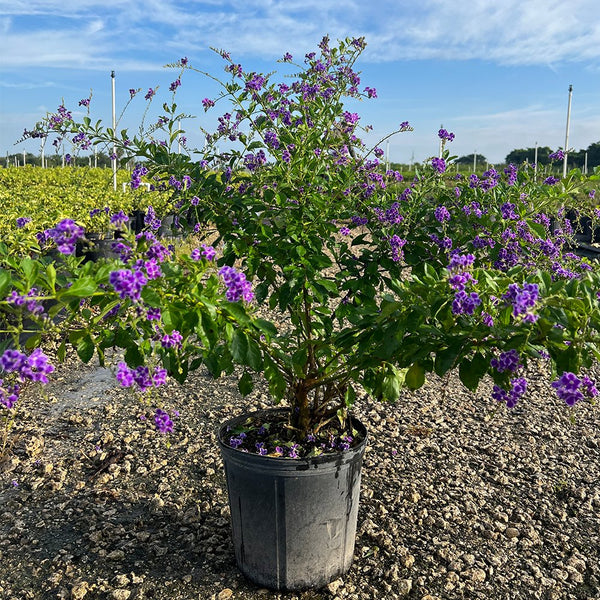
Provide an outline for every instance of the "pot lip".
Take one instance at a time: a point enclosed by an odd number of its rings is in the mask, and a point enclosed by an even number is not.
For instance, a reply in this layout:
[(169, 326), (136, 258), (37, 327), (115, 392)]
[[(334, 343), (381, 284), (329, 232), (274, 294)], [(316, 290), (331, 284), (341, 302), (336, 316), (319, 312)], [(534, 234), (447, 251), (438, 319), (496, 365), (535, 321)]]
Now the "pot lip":
[(324, 463), (330, 463), (343, 464), (350, 461), (358, 455), (362, 456), (368, 441), (368, 431), (365, 425), (355, 416), (351, 415), (352, 422), (361, 432), (363, 438), (356, 446), (344, 451), (339, 450), (317, 456), (297, 458), (266, 456), (241, 451), (226, 444), (223, 440), (223, 434), (228, 426), (235, 425), (249, 418), (267, 413), (289, 413), (291, 409), (274, 407), (255, 411), (243, 412), (220, 423), (216, 431), (217, 442), (222, 454), (234, 459), (241, 459), (246, 462), (250, 461), (265, 465), (275, 465), (279, 466), (288, 465), (292, 468), (297, 469), (306, 468)]

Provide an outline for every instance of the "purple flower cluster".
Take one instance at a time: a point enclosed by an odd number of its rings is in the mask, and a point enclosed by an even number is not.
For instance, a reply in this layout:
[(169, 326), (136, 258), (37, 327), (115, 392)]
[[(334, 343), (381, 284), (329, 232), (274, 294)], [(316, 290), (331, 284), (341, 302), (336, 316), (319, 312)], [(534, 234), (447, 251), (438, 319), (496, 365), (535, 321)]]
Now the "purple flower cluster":
[(177, 348), (181, 347), (182, 342), (183, 338), (181, 334), (178, 330), (174, 330), (169, 334), (165, 334), (161, 340), (161, 344), (163, 348)]
[(261, 166), (267, 163), (266, 155), (263, 150), (259, 150), (256, 154), (248, 153), (244, 158), (244, 165), (249, 171), (253, 172)]
[(159, 432), (163, 434), (170, 433), (173, 431), (174, 424), (167, 412), (159, 408), (157, 408), (154, 419), (156, 428)]
[(507, 182), (509, 186), (514, 186), (517, 181), (517, 175), (518, 171), (516, 166), (511, 162), (503, 171), (507, 178)]
[(47, 383), (48, 379), (47, 375), (54, 371), (54, 366), (48, 362), (48, 357), (38, 348), (33, 351), (29, 356), (17, 350), (11, 349), (5, 350), (0, 359), (0, 367), (4, 372), (15, 374), (18, 383), (7, 384), (3, 379), (0, 379), (0, 404), (4, 405), (8, 409), (12, 408), (18, 399), (20, 388), (19, 384), (28, 381)]
[(455, 139), (455, 135), (454, 133), (450, 133), (446, 130), (442, 128), (438, 132), (438, 137), (443, 141), (447, 141), (451, 142)]
[(497, 385), (493, 385), (492, 398), (497, 401), (506, 403), (507, 408), (514, 408), (521, 397), (526, 393), (527, 387), (527, 381), (523, 378), (515, 378), (510, 381), (511, 386), (511, 390), (506, 390)]
[(193, 249), (190, 255), (192, 259), (197, 261), (204, 257), (208, 261), (214, 261), (216, 257), (216, 250), (211, 246), (205, 244), (201, 244), (202, 251), (198, 248)]
[(32, 221), (33, 220), (29, 217), (20, 217), (16, 219), (16, 224), (17, 228), (21, 228), (25, 227), (26, 224)]
[(134, 369), (130, 368), (125, 362), (119, 362), (116, 377), (120, 384), (124, 387), (132, 387), (135, 383), (141, 392), (143, 392), (152, 387), (158, 387), (165, 384), (167, 374), (166, 370), (162, 368), (156, 368), (152, 374), (147, 366), (139, 366)]
[(553, 176), (549, 176), (542, 182), (546, 185), (554, 185), (560, 182), (560, 178), (559, 178)]
[(392, 259), (394, 262), (398, 262), (402, 260), (404, 256), (403, 249), (408, 240), (400, 238), (398, 235), (394, 235), (388, 240), (392, 250)]
[(502, 218), (508, 220), (516, 220), (520, 217), (515, 213), (515, 207), (514, 203), (506, 202), (500, 207), (501, 213)]
[(130, 185), (131, 189), (138, 189), (141, 184), (141, 178), (148, 173), (148, 169), (144, 166), (138, 163), (133, 170), (131, 176)]
[(552, 387), (556, 390), (558, 397), (564, 401), (568, 406), (573, 406), (585, 397), (592, 398), (598, 395), (598, 391), (594, 383), (588, 376), (583, 376), (581, 380), (573, 372), (564, 372), (558, 380), (552, 382)]
[(118, 213), (111, 215), (110, 220), (110, 224), (117, 228), (121, 228), (123, 226), (129, 221), (129, 218), (122, 210)]
[(141, 292), (148, 279), (140, 269), (127, 270), (127, 269), (120, 270), (111, 272), (109, 276), (109, 282), (114, 288), (121, 299), (130, 299), (134, 302), (140, 301)]
[(53, 228), (45, 231), (46, 236), (54, 240), (59, 251), (63, 254), (68, 255), (74, 253), (77, 241), (84, 236), (84, 229), (78, 225), (71, 219), (63, 219)]
[(534, 307), (538, 299), (539, 291), (537, 284), (524, 283), (521, 288), (518, 284), (514, 283), (509, 285), (508, 291), (501, 297), (513, 306), (512, 314), (515, 318), (524, 314), (524, 321), (529, 322), (535, 322), (538, 318), (531, 311)]
[(446, 171), (447, 166), (445, 160), (442, 158), (434, 157), (431, 161), (432, 166), (437, 173), (442, 174)]
[(448, 210), (445, 206), (441, 205), (435, 209), (434, 214), (435, 217), (438, 222), (442, 223), (451, 219), (451, 216)]
[[(404, 219), (399, 210), (400, 206), (399, 202), (394, 202), (388, 209), (384, 210), (380, 208), (375, 208), (373, 209), (378, 219), (382, 224), (387, 225), (396, 225), (402, 223)], [(367, 224), (365, 223), (369, 221), (366, 218), (362, 224)]]
[(563, 151), (562, 150), (558, 150), (548, 155), (549, 160), (556, 160), (560, 161), (564, 160), (565, 155)]
[(219, 274), (222, 277), (227, 288), (226, 295), (227, 300), (231, 302), (236, 302), (242, 300), (249, 302), (253, 299), (254, 295), (251, 287), (251, 283), (246, 280), (245, 274), (238, 272), (234, 267), (228, 266), (224, 266), (219, 270)]
[(468, 293), (464, 290), (460, 290), (456, 292), (452, 305), (452, 312), (456, 315), (466, 314), (471, 316), (474, 312), (475, 308), (481, 304), (481, 300), (477, 292)]
[(148, 208), (146, 213), (144, 217), (144, 224), (152, 230), (157, 231), (160, 227), (162, 223), (160, 219), (156, 215), (154, 208), (150, 205)]
[(19, 294), (15, 289), (11, 293), (6, 299), (7, 302), (17, 306), (23, 306), (33, 315), (39, 316), (44, 314), (44, 306), (36, 299), (38, 292), (36, 288), (32, 288), (26, 295)]
[(490, 361), (490, 365), (500, 373), (507, 372), (513, 373), (521, 366), (519, 361), (520, 359), (518, 353), (515, 349), (511, 349), (511, 350), (501, 353), (498, 359), (495, 358)]

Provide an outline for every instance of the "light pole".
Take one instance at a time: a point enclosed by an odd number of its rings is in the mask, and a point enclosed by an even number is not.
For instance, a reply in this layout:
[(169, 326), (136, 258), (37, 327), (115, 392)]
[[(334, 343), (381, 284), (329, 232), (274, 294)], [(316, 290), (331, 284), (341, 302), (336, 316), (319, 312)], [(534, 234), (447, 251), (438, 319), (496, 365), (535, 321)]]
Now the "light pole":
[(570, 123), (571, 103), (573, 86), (569, 85), (568, 107), (567, 112), (566, 130), (565, 139), (564, 149), (563, 170), (563, 178), (566, 177), (567, 169), (568, 151), (568, 147), (569, 127)]
[(113, 140), (113, 156), (112, 160), (113, 174), (113, 190), (116, 191), (117, 187), (117, 167), (116, 144), (116, 114), (115, 91), (115, 70), (111, 71), (112, 89), (112, 118)]

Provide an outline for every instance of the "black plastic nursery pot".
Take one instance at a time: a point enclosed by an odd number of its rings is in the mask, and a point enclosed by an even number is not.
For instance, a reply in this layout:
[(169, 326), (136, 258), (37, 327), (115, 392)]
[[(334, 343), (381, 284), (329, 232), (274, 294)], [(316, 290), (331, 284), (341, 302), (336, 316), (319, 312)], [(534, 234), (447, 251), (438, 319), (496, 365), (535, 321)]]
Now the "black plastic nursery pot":
[(357, 446), (346, 451), (299, 459), (263, 456), (244, 452), (228, 446), (229, 428), (233, 429), (250, 417), (274, 412), (285, 413), (281, 408), (241, 415), (224, 423), (218, 431), (218, 440), (224, 463), (231, 511), (232, 535), (236, 560), (239, 568), (246, 577), (259, 585), (276, 590), (297, 590), (322, 587), (345, 573), (352, 565), (358, 512), (362, 460), (367, 441), (367, 431), (363, 424), (354, 419), (353, 425), (364, 437)]

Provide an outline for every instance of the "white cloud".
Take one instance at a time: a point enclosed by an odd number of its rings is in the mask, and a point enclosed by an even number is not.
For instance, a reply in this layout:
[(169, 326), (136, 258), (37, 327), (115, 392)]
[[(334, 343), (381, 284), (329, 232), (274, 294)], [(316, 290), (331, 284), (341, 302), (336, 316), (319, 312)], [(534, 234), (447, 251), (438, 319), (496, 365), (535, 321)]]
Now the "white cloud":
[[(502, 4), (481, 0), (472, 0), (468, 3), (443, 0), (423, 0), (417, 5), (406, 0), (383, 0), (367, 3), (357, 0), (236, 0), (220, 1), (147, 0), (143, 4), (127, 0), (117, 0), (109, 4), (99, 0), (11, 0), (2, 3), (0, 27), (4, 34), (0, 43), (0, 51), (4, 54), (16, 45), (17, 65), (22, 66), (68, 66), (74, 60), (95, 68), (105, 64), (113, 51), (129, 48), (141, 55), (154, 53), (158, 47), (205, 50), (211, 45), (226, 48), (236, 55), (255, 55), (271, 59), (285, 51), (304, 52), (312, 49), (324, 34), (329, 33), (333, 39), (350, 35), (366, 35), (369, 46), (365, 58), (378, 62), (425, 58), (461, 60), (480, 58), (503, 64), (550, 64), (561, 61), (588, 61), (600, 57), (600, 22), (596, 18), (597, 0), (572, 0), (568, 3), (556, 0), (504, 0)], [(33, 30), (17, 29), (9, 15), (49, 19), (53, 30)]]

